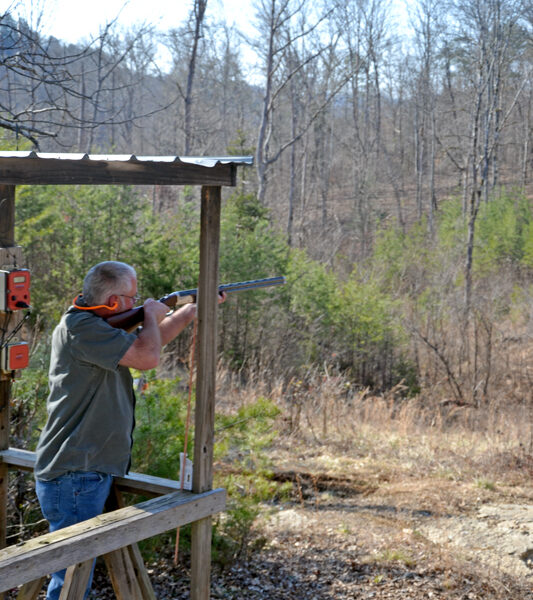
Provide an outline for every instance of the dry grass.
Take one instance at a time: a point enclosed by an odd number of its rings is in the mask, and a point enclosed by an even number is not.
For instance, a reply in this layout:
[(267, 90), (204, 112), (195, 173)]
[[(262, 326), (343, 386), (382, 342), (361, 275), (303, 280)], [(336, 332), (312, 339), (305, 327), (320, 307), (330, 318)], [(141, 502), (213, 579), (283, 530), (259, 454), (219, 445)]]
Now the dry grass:
[(388, 464), (404, 474), (419, 477), (440, 473), (444, 479), (458, 480), (481, 475), (513, 480), (513, 474), (531, 474), (533, 455), (533, 404), (491, 404), (478, 408), (440, 403), (431, 404), (419, 398), (402, 398), (402, 386), (398, 386), (384, 396), (373, 396), (367, 390), (352, 391), (350, 385), (340, 377), (330, 377), (326, 375), (318, 383), (306, 384), (295, 382), (288, 386), (255, 380), (244, 386), (234, 386), (220, 380), (218, 410), (230, 411), (261, 396), (270, 398), (282, 409), (278, 425), (281, 434), (278, 450), (289, 447), (310, 457), (315, 453), (335, 472), (343, 471), (351, 462), (360, 466), (381, 463), (385, 471)]
[(459, 407), (439, 403), (432, 406), (417, 398), (403, 399), (401, 385), (383, 397), (372, 396), (365, 390), (354, 393), (343, 379), (326, 375), (312, 385), (295, 382), (287, 388), (256, 380), (249, 386), (237, 387), (221, 382), (218, 410), (231, 410), (259, 396), (270, 397), (281, 409), (278, 425), (280, 435), (269, 453), (279, 478), (293, 480), (299, 496), (312, 497), (315, 504), (327, 499), (327, 489), (340, 494), (347, 485), (356, 494), (376, 494), (397, 506), (443, 514), (453, 509), (459, 511), (473, 510), (481, 503), (491, 501), (533, 501), (532, 407), (516, 404), (507, 406)]

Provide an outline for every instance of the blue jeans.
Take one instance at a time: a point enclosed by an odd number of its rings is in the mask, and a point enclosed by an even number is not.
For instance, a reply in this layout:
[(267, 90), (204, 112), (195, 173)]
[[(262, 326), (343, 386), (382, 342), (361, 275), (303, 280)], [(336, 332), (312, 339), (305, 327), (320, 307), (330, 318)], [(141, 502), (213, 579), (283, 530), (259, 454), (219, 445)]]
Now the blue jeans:
[[(113, 477), (107, 474), (95, 472), (71, 472), (50, 481), (36, 480), (36, 491), (43, 515), (48, 520), (50, 532), (69, 526), (94, 517), (102, 513), (111, 487)], [(66, 568), (53, 574), (47, 592), (46, 600), (58, 600), (63, 586)], [(91, 587), (95, 561), (94, 561), (85, 596), (87, 598)]]

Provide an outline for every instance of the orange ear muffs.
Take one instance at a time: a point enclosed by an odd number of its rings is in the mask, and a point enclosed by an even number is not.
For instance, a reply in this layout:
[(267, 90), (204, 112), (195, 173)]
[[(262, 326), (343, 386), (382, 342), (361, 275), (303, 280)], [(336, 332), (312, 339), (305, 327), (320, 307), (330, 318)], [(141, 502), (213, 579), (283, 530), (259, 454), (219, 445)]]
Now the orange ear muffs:
[(114, 301), (116, 302), (111, 306), (106, 305), (88, 306), (89, 307), (77, 305), (77, 300), (80, 298), (81, 294), (77, 296), (76, 296), (74, 300), (73, 301), (73, 305), (77, 308), (81, 310), (93, 310), (97, 309), (104, 308), (111, 310), (115, 310), (118, 306), (118, 302)]

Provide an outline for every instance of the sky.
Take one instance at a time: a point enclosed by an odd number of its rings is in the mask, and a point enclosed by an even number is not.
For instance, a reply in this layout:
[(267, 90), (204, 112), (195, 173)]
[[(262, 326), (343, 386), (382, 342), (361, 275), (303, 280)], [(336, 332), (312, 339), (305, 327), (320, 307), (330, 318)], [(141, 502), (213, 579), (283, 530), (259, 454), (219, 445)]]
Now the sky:
[[(34, 29), (47, 36), (52, 36), (66, 43), (75, 43), (96, 37), (104, 26), (118, 16), (118, 25), (128, 28), (140, 23), (150, 23), (162, 32), (183, 25), (192, 6), (192, 0), (0, 0), (0, 14), (8, 10), (26, 20)], [(243, 32), (251, 33), (255, 13), (252, 0), (208, 0), (207, 16), (225, 17), (226, 22)], [(161, 46), (158, 64), (163, 69), (170, 65), (170, 54)], [(251, 65), (257, 61), (250, 49), (242, 48), (244, 62)], [(37, 22), (40, 14), (42, 19)], [(251, 66), (248, 70), (253, 71)]]
[[(41, 23), (41, 32), (55, 37), (64, 41), (73, 43), (98, 34), (101, 27), (119, 15), (119, 22), (126, 27), (146, 21), (153, 24), (162, 31), (170, 29), (183, 23), (192, 5), (191, 0), (0, 0), (0, 13), (14, 5), (20, 16), (30, 23), (35, 22), (36, 15), (42, 12), (44, 17)], [(209, 0), (207, 9), (208, 13), (224, 14), (229, 25), (234, 24), (245, 30), (253, 20), (254, 12), (251, 0)]]
[[(68, 43), (74, 43), (96, 37), (103, 26), (118, 16), (118, 23), (125, 28), (145, 22), (152, 24), (162, 32), (183, 24), (192, 6), (192, 0), (0, 0), (0, 14), (7, 10), (16, 13), (42, 34), (51, 36)], [(237, 29), (244, 33), (252, 34), (255, 11), (253, 7), (253, 0), (208, 0), (207, 17), (214, 16), (219, 20), (224, 17), (229, 26), (235, 25)], [(251, 49), (243, 45), (241, 49), (244, 62), (247, 67), (251, 77), (257, 60)], [(400, 8), (409, 0), (391, 0), (391, 6), (402, 22), (406, 19), (405, 9)], [(159, 62), (163, 70), (170, 62), (168, 54), (162, 47)], [(42, 18), (37, 27), (37, 17), (42, 14)]]

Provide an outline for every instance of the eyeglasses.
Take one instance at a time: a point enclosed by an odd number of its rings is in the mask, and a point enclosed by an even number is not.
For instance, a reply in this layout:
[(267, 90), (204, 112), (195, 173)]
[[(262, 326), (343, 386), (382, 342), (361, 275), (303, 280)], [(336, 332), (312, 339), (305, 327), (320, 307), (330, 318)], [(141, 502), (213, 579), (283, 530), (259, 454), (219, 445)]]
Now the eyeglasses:
[(119, 294), (119, 296), (124, 297), (130, 298), (133, 302), (137, 302), (140, 298), (140, 296), (141, 295), (137, 294), (133, 296), (126, 295), (122, 294)]

